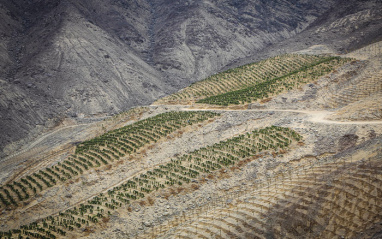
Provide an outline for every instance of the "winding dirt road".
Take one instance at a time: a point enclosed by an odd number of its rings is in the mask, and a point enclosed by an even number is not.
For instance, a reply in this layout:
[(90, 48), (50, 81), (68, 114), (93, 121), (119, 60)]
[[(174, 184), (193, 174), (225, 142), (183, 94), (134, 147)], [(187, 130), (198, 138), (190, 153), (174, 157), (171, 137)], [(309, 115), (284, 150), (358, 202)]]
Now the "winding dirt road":
[(207, 109), (187, 108), (182, 108), (182, 110), (187, 111), (210, 111), (231, 112), (236, 111), (247, 112), (282, 112), (299, 113), (308, 115), (308, 117), (307, 121), (313, 122), (316, 123), (333, 124), (344, 125), (367, 125), (371, 124), (373, 125), (378, 124), (382, 124), (382, 120), (370, 121), (347, 121), (349, 122), (341, 121), (336, 121), (325, 119), (329, 116), (335, 113), (335, 112), (328, 111), (324, 110), (318, 111), (306, 110), (284, 109), (250, 109), (246, 110), (224, 109)]
[[(201, 109), (195, 108), (188, 108), (181, 106), (162, 106), (164, 107), (168, 107), (169, 109), (175, 107), (182, 111), (210, 111), (229, 112), (233, 111), (238, 112), (236, 111), (247, 112), (282, 112), (299, 113), (308, 115), (307, 121), (318, 123), (330, 124), (347, 125), (369, 125), (382, 124), (382, 120), (374, 121), (347, 121), (349, 122), (328, 120), (327, 117), (335, 113), (334, 112), (323, 110), (317, 111), (307, 110), (285, 109), (248, 109), (244, 110), (240, 109), (215, 109), (213, 108), (209, 109), (199, 108)], [(0, 161), (4, 161), (3, 162), (13, 158), (32, 149), (44, 140), (51, 136), (55, 138), (55, 135), (60, 133), (60, 131), (71, 128), (76, 128), (82, 126), (88, 125), (94, 123), (93, 121), (92, 123), (73, 125), (60, 128), (52, 132), (47, 133), (29, 145), (23, 150), (5, 158)], [(179, 107), (183, 107), (185, 108), (177, 108)]]

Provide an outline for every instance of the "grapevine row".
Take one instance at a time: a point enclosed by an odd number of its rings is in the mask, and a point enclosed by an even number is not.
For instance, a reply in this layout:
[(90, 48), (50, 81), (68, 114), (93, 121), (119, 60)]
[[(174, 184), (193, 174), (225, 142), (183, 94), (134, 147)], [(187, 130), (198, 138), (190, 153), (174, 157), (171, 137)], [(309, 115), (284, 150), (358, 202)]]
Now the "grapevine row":
[(259, 83), (283, 76), (295, 71), (326, 59), (328, 58), (324, 56), (303, 55), (295, 54), (287, 54), (278, 56), (261, 61), (245, 65), (216, 74), (209, 77), (204, 80), (197, 82), (173, 95), (167, 96), (157, 101), (156, 104), (188, 104), (209, 97), (225, 93), (242, 89), (253, 86)]
[(350, 60), (337, 57), (326, 58), (309, 66), (305, 66), (300, 69), (289, 73), (283, 76), (260, 82), (250, 87), (213, 96), (197, 101), (197, 103), (213, 104), (226, 106), (234, 104), (238, 105), (239, 104), (250, 103), (259, 99), (263, 99), (282, 93), (282, 92), (298, 88), (304, 84), (315, 81), (320, 77), (332, 71), (336, 68), (344, 64)]
[(51, 216), (40, 221), (23, 226), (19, 229), (6, 232), (0, 232), (0, 237), (16, 238), (16, 237), (32, 235), (37, 238), (49, 238), (66, 237), (72, 231), (80, 232), (80, 230), (107, 219), (115, 210), (126, 210), (131, 211), (132, 202), (138, 202), (142, 205), (152, 202), (151, 193), (161, 189), (177, 187), (200, 180), (211, 174), (229, 167), (242, 165), (240, 162), (263, 153), (266, 151), (271, 152), (277, 152), (282, 149), (289, 147), (292, 142), (302, 140), (302, 137), (294, 131), (287, 128), (272, 126), (253, 131), (186, 154), (175, 157), (170, 162), (155, 167), (142, 173), (138, 176), (133, 177), (124, 183), (92, 198), (88, 202), (64, 211), (55, 216)]
[(65, 160), (43, 170), (24, 177), (19, 180), (0, 187), (0, 208), (11, 208), (18, 207), (20, 202), (27, 200), (36, 194), (61, 182), (64, 182), (77, 176), (82, 174), (91, 168), (105, 165), (122, 158), (139, 150), (150, 143), (154, 143), (183, 127), (208, 120), (218, 115), (217, 113), (207, 112), (171, 112), (158, 115), (115, 130), (110, 131), (94, 139), (84, 142), (77, 146), (75, 154), (71, 155)]

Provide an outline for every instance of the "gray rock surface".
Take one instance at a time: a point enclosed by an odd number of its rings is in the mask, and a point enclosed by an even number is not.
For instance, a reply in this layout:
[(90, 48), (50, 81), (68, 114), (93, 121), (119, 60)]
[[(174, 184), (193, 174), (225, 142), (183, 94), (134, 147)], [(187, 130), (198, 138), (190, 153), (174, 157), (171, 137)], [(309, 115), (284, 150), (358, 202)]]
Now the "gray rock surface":
[(303, 49), (312, 44), (328, 44), (331, 48), (342, 51), (362, 45), (381, 37), (381, 21), (377, 0), (359, 1), (346, 1), (345, 8), (343, 0), (317, 1), (262, 1), (258, 0), (240, 1), (235, 0), (223, 1), (124, 0), (86, 0), (82, 1), (66, 0), (18, 0), (12, 1), (0, 0), (0, 133), (0, 152), (8, 144), (8, 150), (0, 155), (13, 153), (21, 144), (30, 141), (44, 129), (58, 125), (62, 119), (77, 115), (94, 116), (117, 113), (137, 105), (144, 105), (226, 68), (265, 58), (271, 55)]

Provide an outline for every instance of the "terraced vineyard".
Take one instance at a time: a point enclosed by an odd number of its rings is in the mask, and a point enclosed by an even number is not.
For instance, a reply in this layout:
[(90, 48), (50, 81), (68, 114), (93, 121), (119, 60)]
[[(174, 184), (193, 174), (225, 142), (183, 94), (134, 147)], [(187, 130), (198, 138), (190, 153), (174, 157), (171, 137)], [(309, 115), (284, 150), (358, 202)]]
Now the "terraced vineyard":
[(319, 61), (315, 63), (277, 78), (270, 79), (236, 91), (233, 91), (199, 100), (196, 102), (199, 103), (210, 104), (227, 106), (233, 104), (235, 105), (249, 103), (259, 100), (269, 98), (292, 89), (296, 89), (309, 82), (313, 82), (322, 76), (327, 74), (345, 63), (350, 61), (350, 59), (344, 59), (337, 57), (331, 57)]
[[(257, 93), (267, 90), (261, 97), (267, 96), (269, 94), (295, 88), (304, 83), (309, 82), (343, 64), (349, 60), (322, 56), (303, 55), (295, 54), (288, 54), (279, 56), (226, 71), (212, 76), (202, 81), (193, 84), (175, 94), (163, 98), (157, 101), (156, 104), (188, 104), (197, 102), (200, 103), (215, 103), (223, 105), (240, 103), (243, 97), (248, 100), (249, 94), (253, 94), (253, 98), (258, 98)], [(231, 98), (236, 95), (246, 93), (247, 96), (235, 97), (227, 102), (221, 102), (221, 98)], [(308, 68), (314, 67), (313, 70)], [(309, 77), (306, 79), (302, 78)]]
[(336, 115), (331, 116), (332, 120), (352, 121), (357, 120), (371, 120), (382, 119), (382, 91), (381, 91), (354, 103), (347, 105), (339, 110), (337, 111)]
[(365, 98), (382, 92), (382, 64), (381, 62), (382, 58), (380, 58), (378, 64), (373, 68), (369, 69), (357, 79), (351, 82), (348, 86), (341, 89), (337, 92), (333, 93), (332, 95), (328, 95), (328, 100), (327, 105), (334, 108), (341, 107), (354, 102), (361, 100)]
[(138, 151), (148, 145), (154, 143), (170, 134), (187, 126), (206, 121), (219, 115), (211, 112), (170, 112), (158, 115), (115, 130), (110, 131), (103, 135), (82, 143), (77, 146), (76, 153), (72, 155), (62, 162), (58, 162), (52, 166), (33, 173), (18, 180), (6, 184), (0, 187), (0, 209), (18, 207), (20, 203), (26, 201), (38, 193), (53, 186), (67, 181), (82, 174), (92, 168), (112, 163)]
[[(121, 209), (128, 210), (133, 202), (138, 202), (143, 205), (152, 203), (152, 198), (148, 195), (161, 189), (175, 187), (190, 183), (192, 179), (201, 179), (226, 168), (234, 166), (239, 167), (252, 160), (256, 159), (256, 155), (266, 151), (270, 151), (276, 153), (287, 148), (292, 143), (301, 140), (301, 136), (294, 131), (287, 128), (273, 126), (256, 130), (252, 132), (241, 135), (208, 147), (202, 148), (191, 153), (182, 155), (172, 159), (170, 163), (160, 165), (141, 173), (139, 176), (134, 177), (114, 188), (91, 199), (87, 202), (59, 213), (59, 215), (51, 216), (42, 220), (8, 232), (2, 232), (0, 235), (9, 237), (26, 236), (32, 236), (38, 238), (55, 238), (61, 236), (70, 236), (71, 232), (80, 232), (80, 230), (106, 220), (113, 211)], [(100, 140), (94, 140), (79, 148), (79, 152), (91, 148), (89, 145), (99, 144)], [(118, 130), (117, 132), (109, 133), (108, 136), (117, 134)], [(211, 117), (215, 114), (209, 113), (205, 115)]]
[[(361, 235), (363, 230), (380, 222), (382, 204), (380, 199), (382, 195), (382, 171), (381, 154), (378, 156), (354, 161), (350, 158), (338, 161), (325, 162), (299, 169), (295, 172), (287, 173), (265, 184), (256, 184), (254, 188), (231, 193), (215, 201), (212, 209), (200, 213), (193, 218), (182, 218), (165, 228), (158, 238), (353, 238)], [(227, 203), (227, 198), (237, 198), (233, 204)]]
[[(361, 50), (362, 56), (358, 61), (348, 58), (291, 54), (279, 56), (214, 75), (156, 103), (164, 106), (154, 105), (136, 109), (93, 125), (80, 124), (85, 135), (99, 135), (100, 129), (105, 133), (90, 140), (75, 144), (75, 152), (68, 156), (67, 151), (57, 156), (43, 155), (38, 163), (21, 164), (6, 161), (5, 166), (16, 165), (21, 167), (0, 179), (9, 181), (0, 187), (0, 238), (143, 238), (373, 238), (365, 235), (382, 235), (382, 204), (379, 200), (382, 196), (382, 132), (379, 103), (381, 66), (378, 55)], [(273, 97), (297, 88), (302, 89), (274, 100), (264, 107), (245, 107), (247, 103), (256, 101), (267, 102)], [(234, 107), (217, 107), (212, 111), (184, 106), (195, 103)], [(59, 131), (53, 131), (34, 142), (33, 147), (42, 141), (57, 140)], [(63, 142), (74, 145), (75, 140), (65, 139), (79, 133), (74, 128), (66, 132)], [(366, 105), (371, 116), (361, 121)], [(329, 106), (345, 106), (341, 109), (324, 110)], [(23, 152), (17, 160), (23, 160), (29, 152)], [(335, 119), (356, 119), (345, 123)], [(301, 87), (310, 82), (315, 84), (310, 87)], [(367, 60), (367, 53), (373, 56)]]

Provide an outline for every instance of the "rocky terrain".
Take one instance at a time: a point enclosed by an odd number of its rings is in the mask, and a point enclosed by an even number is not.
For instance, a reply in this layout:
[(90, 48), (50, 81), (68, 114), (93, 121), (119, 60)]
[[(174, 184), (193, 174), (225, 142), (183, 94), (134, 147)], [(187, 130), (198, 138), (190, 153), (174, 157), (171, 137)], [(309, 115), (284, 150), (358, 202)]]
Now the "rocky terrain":
[[(0, 144), (3, 149), (0, 165), (0, 238), (294, 238), (379, 238), (382, 231), (381, 197), (382, 193), (382, 116), (381, 112), (382, 78), (381, 3), (377, 1), (233, 1), (108, 1), (0, 1), (0, 14), (4, 20), (0, 24), (0, 58), (2, 75), (0, 79)], [(239, 98), (249, 91), (258, 98)], [(195, 84), (188, 85), (218, 72), (222, 72)], [(240, 66), (263, 59), (268, 60), (252, 65)], [(217, 101), (198, 101), (213, 97)], [(224, 86), (224, 94), (218, 90)]]
[[(276, 151), (266, 150), (257, 155), (246, 158), (243, 162), (194, 179), (188, 184), (166, 188), (151, 193), (145, 199), (113, 208), (102, 206), (96, 211), (110, 210), (99, 221), (86, 224), (78, 229), (68, 230), (61, 226), (66, 232), (65, 238), (180, 238), (284, 238), (314, 237), (327, 238), (339, 237), (350, 238), (377, 238), (381, 230), (380, 223), (382, 217), (378, 209), (381, 205), (377, 199), (382, 189), (380, 184), (381, 176), (379, 171), (381, 155), (380, 147), (382, 131), (380, 114), (370, 116), (357, 112), (365, 104), (369, 106), (368, 111), (380, 112), (379, 97), (381, 91), (378, 87), (381, 79), (378, 75), (381, 69), (379, 64), (381, 43), (379, 42), (343, 56), (355, 59), (314, 82), (278, 95), (263, 103), (253, 103), (243, 107), (220, 107), (202, 104), (186, 105), (152, 105), (99, 121), (85, 118), (77, 121), (67, 121), (54, 131), (47, 133), (23, 151), (12, 155), (2, 162), (1, 185), (8, 185), (53, 166), (77, 152), (78, 143), (112, 130), (167, 112), (215, 112), (221, 114), (216, 118), (182, 128), (157, 141), (150, 143), (139, 150), (109, 164), (91, 169), (65, 182), (46, 188), (18, 205), (2, 209), (0, 223), (2, 233), (13, 229), (16, 236), (18, 227), (35, 222), (43, 224), (51, 216), (56, 217), (87, 203), (99, 195), (105, 195), (137, 176), (171, 162), (181, 155), (188, 155), (198, 150), (271, 125), (289, 128), (297, 132), (303, 138), (286, 149)], [(347, 101), (349, 87), (366, 81), (370, 82), (370, 87), (358, 88), (358, 98)], [(316, 46), (300, 52), (320, 54), (329, 52), (326, 46)], [(28, 232), (39, 233), (48, 228), (52, 232), (54, 223), (36, 230), (32, 228)], [(10, 186), (3, 186), (1, 194), (5, 197), (4, 188)], [(71, 214), (76, 217), (87, 219), (77, 214)], [(378, 50), (369, 52), (369, 48)], [(56, 230), (54, 235), (60, 236)], [(353, 106), (359, 104), (359, 108)]]
[(262, 59), (282, 53), (300, 50), (315, 44), (325, 44), (332, 50), (343, 53), (380, 39), (381, 19), (380, 2), (376, 0), (360, 1), (275, 1), (271, 2), (255, 0), (243, 2), (237, 1), (178, 1), (166, 0), (144, 1), (100, 1), (96, 0), (78, 1), (62, 0), (48, 1), (42, 0), (18, 1), (0, 1), (0, 61), (1, 71), (0, 128), (3, 133), (0, 137), (1, 156), (9, 155), (42, 133), (59, 125), (66, 119), (111, 115), (138, 105), (148, 104), (165, 95), (171, 93), (221, 70)]

